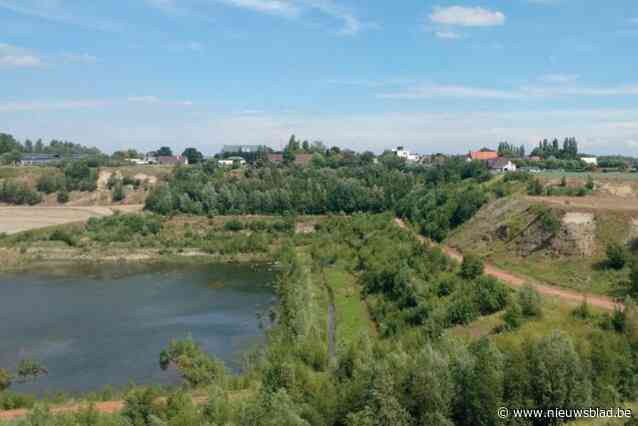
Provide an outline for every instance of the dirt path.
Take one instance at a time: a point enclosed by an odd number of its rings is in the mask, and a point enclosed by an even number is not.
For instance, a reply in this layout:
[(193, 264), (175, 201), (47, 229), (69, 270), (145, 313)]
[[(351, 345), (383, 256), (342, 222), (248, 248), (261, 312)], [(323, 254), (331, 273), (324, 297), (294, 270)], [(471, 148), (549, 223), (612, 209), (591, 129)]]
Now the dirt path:
[[(580, 304), (585, 298), (590, 305), (608, 311), (612, 311), (617, 307), (622, 308), (623, 305), (609, 298), (595, 294), (578, 292), (579, 291), (565, 289), (538, 282), (529, 278), (513, 274), (486, 262), (485, 267), (485, 273), (488, 275), (498, 279), (513, 288), (520, 288), (528, 283), (534, 286), (538, 292), (544, 295), (558, 298), (569, 303)], [(448, 246), (442, 245), (438, 245), (447, 256), (457, 261), (461, 262), (463, 258), (462, 254), (458, 251)], [(435, 246), (435, 243), (422, 236), (418, 235), (417, 238), (425, 244)], [(406, 230), (411, 230), (402, 220), (397, 218), (396, 221), (397, 225)]]
[[(114, 401), (97, 402), (93, 404), (94, 409), (99, 412), (105, 414), (112, 414), (121, 412), (124, 408), (125, 404), (123, 400), (116, 400)], [(61, 414), (78, 412), (92, 407), (90, 403), (78, 403), (76, 404), (70, 404), (59, 406), (51, 407), (49, 411), (53, 414)], [(11, 421), (28, 415), (29, 411), (28, 409), (16, 409), (14, 410), (0, 411), (0, 421)], [(208, 401), (208, 397), (197, 396), (193, 397), (193, 402), (197, 405), (203, 405)], [(155, 402), (161, 402), (165, 401), (165, 398), (160, 398)]]
[(143, 205), (116, 205), (112, 206), (98, 206), (82, 207), (78, 206), (60, 207), (43, 207), (39, 206), (27, 207), (0, 207), (0, 233), (13, 234), (34, 229), (77, 222), (83, 222), (92, 217), (103, 217), (112, 215), (115, 211), (128, 212), (138, 212), (143, 209)]
[(576, 197), (539, 197), (529, 196), (525, 198), (532, 203), (543, 203), (549, 205), (554, 205), (568, 208), (594, 210), (595, 211), (634, 211), (638, 212), (638, 198), (633, 198), (606, 196), (599, 196)]

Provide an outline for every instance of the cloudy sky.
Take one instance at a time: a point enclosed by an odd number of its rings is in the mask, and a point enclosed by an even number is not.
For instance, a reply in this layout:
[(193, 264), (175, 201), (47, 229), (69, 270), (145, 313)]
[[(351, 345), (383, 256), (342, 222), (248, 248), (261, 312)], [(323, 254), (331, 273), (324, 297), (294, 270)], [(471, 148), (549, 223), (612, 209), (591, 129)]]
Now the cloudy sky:
[(279, 148), (292, 132), (300, 137), (353, 148), (379, 151), (401, 144), (417, 152), (459, 152), (504, 140), (533, 146), (541, 138), (576, 136), (585, 151), (638, 155), (638, 4), (635, 0), (596, 2), (589, 0), (479, 0), (475, 1), (379, 0), (23, 0), (0, 0), (0, 130), (22, 138), (62, 138), (110, 151), (130, 147), (146, 150), (165, 144), (178, 149), (193, 145), (212, 155), (224, 144), (265, 143)]

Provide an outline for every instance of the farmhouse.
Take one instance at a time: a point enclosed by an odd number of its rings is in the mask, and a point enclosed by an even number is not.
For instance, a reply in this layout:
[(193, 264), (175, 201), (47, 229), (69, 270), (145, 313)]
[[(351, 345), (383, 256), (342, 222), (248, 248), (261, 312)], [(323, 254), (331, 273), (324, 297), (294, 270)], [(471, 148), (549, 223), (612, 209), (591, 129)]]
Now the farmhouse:
[(481, 161), (485, 161), (498, 159), (499, 157), (497, 152), (486, 148), (484, 148), (478, 151), (472, 151), (467, 155), (468, 161), (472, 161), (476, 160)]
[(505, 158), (498, 158), (492, 159), (487, 160), (487, 164), (490, 171), (498, 173), (509, 172), (513, 172), (517, 170), (517, 166), (510, 160)]
[(420, 156), (417, 154), (412, 154), (402, 146), (400, 146), (393, 150), (393, 151), (398, 157), (404, 159), (409, 162), (417, 162), (420, 160)]
[(231, 167), (235, 165), (243, 166), (246, 164), (246, 160), (244, 158), (236, 156), (232, 156), (227, 158), (218, 160), (218, 164), (223, 167)]
[(157, 156), (156, 159), (157, 164), (164, 165), (177, 165), (179, 164), (184, 165), (188, 165), (188, 158), (183, 156)]
[(596, 166), (598, 165), (598, 162), (596, 157), (582, 157), (579, 159), (589, 165)]
[(62, 160), (61, 156), (58, 154), (24, 154), (18, 162), (19, 165), (27, 166), (40, 165), (47, 165), (56, 163)]

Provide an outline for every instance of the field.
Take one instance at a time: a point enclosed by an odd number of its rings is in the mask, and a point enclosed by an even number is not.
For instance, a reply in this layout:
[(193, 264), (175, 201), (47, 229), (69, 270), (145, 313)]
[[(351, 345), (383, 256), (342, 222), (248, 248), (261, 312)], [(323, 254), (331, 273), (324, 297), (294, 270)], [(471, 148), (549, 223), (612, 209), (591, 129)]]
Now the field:
[(91, 217), (100, 217), (109, 216), (113, 214), (115, 210), (136, 211), (141, 210), (141, 206), (102, 207), (94, 206), (92, 207), (0, 207), (0, 233), (10, 234), (57, 225), (86, 221)]

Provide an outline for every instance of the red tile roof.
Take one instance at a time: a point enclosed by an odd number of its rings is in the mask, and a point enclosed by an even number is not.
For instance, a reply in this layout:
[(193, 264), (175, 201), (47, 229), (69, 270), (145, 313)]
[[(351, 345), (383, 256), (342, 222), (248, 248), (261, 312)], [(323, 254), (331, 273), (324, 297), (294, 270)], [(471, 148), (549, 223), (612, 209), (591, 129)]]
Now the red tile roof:
[(499, 158), (498, 153), (494, 151), (472, 151), (474, 152), (470, 152), (469, 157), (470, 159), (483, 161), (488, 160), (495, 159)]

